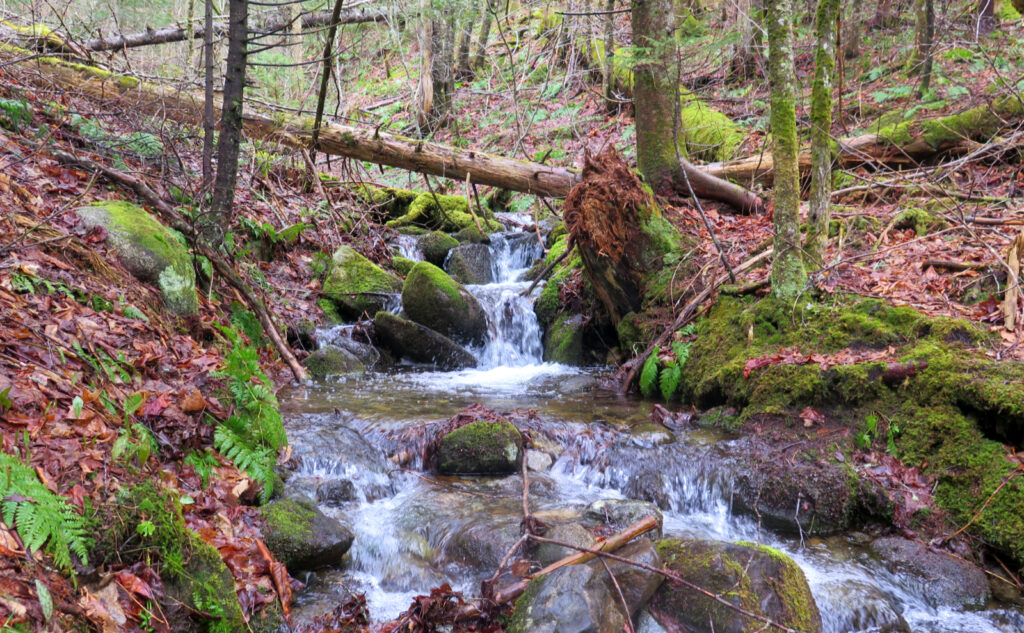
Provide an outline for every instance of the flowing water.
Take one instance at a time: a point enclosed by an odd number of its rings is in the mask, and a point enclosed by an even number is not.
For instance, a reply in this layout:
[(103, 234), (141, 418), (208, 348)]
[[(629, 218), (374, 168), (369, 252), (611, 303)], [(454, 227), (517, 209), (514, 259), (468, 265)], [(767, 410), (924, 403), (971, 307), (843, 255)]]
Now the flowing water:
[[(374, 620), (390, 620), (408, 607), (412, 598), (445, 581), (472, 596), (518, 536), (521, 516), (521, 479), (453, 478), (400, 469), (383, 455), (399, 452), (388, 433), (445, 419), (474, 402), (501, 411), (535, 411), (535, 424), (556, 441), (557, 458), (548, 472), (531, 474), (530, 504), (538, 517), (556, 517), (600, 499), (641, 497), (656, 500), (664, 512), (666, 536), (761, 542), (788, 552), (804, 570), (822, 615), (826, 633), (899, 631), (903, 620), (914, 633), (1024, 633), (1024, 614), (1010, 609), (967, 610), (942, 604), (924, 578), (890, 571), (861, 545), (862, 535), (803, 540), (784, 538), (760, 528), (754, 520), (731, 512), (730, 474), (720, 467), (720, 449), (730, 440), (702, 430), (679, 432), (674, 443), (651, 448), (629, 432), (630, 425), (648, 420), (649, 404), (608, 394), (598, 387), (599, 369), (583, 370), (542, 361), (541, 333), (532, 306), (541, 288), (524, 298), (529, 283), (517, 279), (543, 252), (534, 234), (496, 235), (491, 244), (494, 283), (467, 287), (487, 310), (490, 337), (486, 345), (473, 351), (481, 363), (477, 369), (443, 373), (404, 365), (385, 373), (343, 378), (328, 384), (305, 385), (280, 393), (290, 441), (300, 467), (288, 484), (313, 497), (319, 488), (342, 479), (352, 483), (348, 501), (320, 508), (351, 526), (356, 538), (343, 569), (311, 574), (295, 608), (299, 619), (332, 609), (351, 592), (365, 593)], [(651, 633), (662, 630), (644, 613), (636, 630)], [(419, 256), (413, 243), (402, 244), (405, 256)], [(331, 330), (334, 341), (347, 337), (348, 328)]]

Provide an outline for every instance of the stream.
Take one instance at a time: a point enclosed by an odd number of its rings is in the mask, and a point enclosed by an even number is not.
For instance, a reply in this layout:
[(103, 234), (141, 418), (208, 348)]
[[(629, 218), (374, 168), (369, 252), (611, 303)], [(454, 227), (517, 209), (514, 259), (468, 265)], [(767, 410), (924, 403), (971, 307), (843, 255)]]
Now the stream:
[[(324, 570), (301, 578), (308, 587), (296, 597), (295, 614), (300, 622), (343, 603), (350, 592), (364, 593), (374, 621), (390, 620), (408, 608), (412, 598), (446, 581), (468, 596), (478, 595), (480, 582), (491, 575), (510, 543), (519, 537), (521, 478), (455, 478), (418, 471), (416, 461), (405, 471), (384, 456), (401, 449), (389, 443), (388, 432), (446, 419), (475, 402), (503, 413), (515, 409), (534, 411), (551, 444), (552, 466), (531, 474), (530, 506), (542, 521), (602, 499), (642, 498), (656, 501), (664, 513), (664, 536), (764, 543), (789, 553), (805, 573), (828, 633), (907, 631), (927, 633), (1024, 632), (1024, 612), (1004, 607), (973, 610), (944, 602), (941, 582), (890, 569), (870, 552), (867, 535), (855, 533), (825, 538), (788, 538), (759, 527), (754, 519), (731, 511), (731, 474), (715, 460), (728, 438), (702, 429), (678, 431), (670, 441), (631, 433), (630, 427), (647, 421), (652, 404), (600, 390), (598, 380), (605, 368), (583, 369), (542, 362), (541, 332), (532, 310), (539, 286), (530, 298), (521, 296), (530, 283), (517, 280), (544, 253), (534, 234), (494, 235), (490, 246), (494, 283), (467, 287), (488, 312), (489, 342), (472, 351), (480, 363), (477, 369), (447, 372), (403, 364), (386, 371), (291, 387), (279, 393), (289, 438), (298, 466), (288, 485), (319, 500), (322, 511), (347, 523), (356, 536), (343, 569)], [(663, 629), (643, 609), (635, 622), (638, 632), (653, 633)], [(421, 259), (413, 241), (399, 243), (403, 256)], [(343, 327), (321, 333), (321, 338), (344, 337), (349, 330)]]

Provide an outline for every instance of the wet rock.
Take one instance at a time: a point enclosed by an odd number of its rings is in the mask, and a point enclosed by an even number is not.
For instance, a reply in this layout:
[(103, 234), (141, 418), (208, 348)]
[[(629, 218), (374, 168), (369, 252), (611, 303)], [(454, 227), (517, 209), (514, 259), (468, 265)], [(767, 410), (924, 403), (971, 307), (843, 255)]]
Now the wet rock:
[(963, 560), (942, 552), (932, 550), (922, 543), (898, 537), (884, 537), (875, 540), (871, 546), (872, 551), (885, 561), (891, 571), (907, 573), (928, 602), (935, 606), (951, 606), (956, 607), (983, 606), (989, 597), (989, 587), (987, 577), (981, 569)]
[(387, 307), (393, 300), (393, 296), (402, 289), (402, 280), (387, 272), (348, 246), (340, 246), (333, 255), (331, 268), (323, 285), (322, 295), (334, 308), (338, 317), (344, 320), (356, 320), (364, 314), (372, 314)]
[(461, 283), (478, 285), (492, 283), (494, 279), (491, 264), (491, 251), (485, 244), (467, 244), (452, 249), (447, 260), (446, 268), (452, 278)]
[(303, 362), (311, 377), (315, 379), (322, 379), (327, 377), (348, 374), (363, 374), (367, 369), (360, 360), (350, 352), (344, 349), (336, 347), (325, 347), (310, 354)]
[(316, 501), (321, 504), (330, 507), (339, 507), (358, 498), (353, 481), (346, 479), (332, 479), (321, 483), (317, 488), (316, 493)]
[(474, 226), (468, 226), (458, 231), (455, 236), (458, 241), (462, 244), (470, 244), (477, 243), (490, 244), (490, 238), (488, 234), (482, 232)]
[(661, 538), (663, 522), (663, 515), (660, 509), (652, 503), (645, 501), (625, 499), (606, 499), (593, 502), (584, 509), (583, 516), (586, 526), (606, 526), (615, 531), (620, 531), (633, 524), (647, 517), (652, 516), (656, 518), (658, 524), (656, 530), (652, 534), (657, 539)]
[(293, 458), (290, 463), (294, 471), (288, 481), (285, 495), (299, 494), (319, 498), (328, 493), (322, 488), (335, 486), (337, 491), (329, 496), (340, 505), (351, 490), (352, 500), (372, 501), (391, 495), (390, 465), (382, 451), (367, 440), (364, 433), (347, 425), (344, 417), (333, 414), (322, 414), (304, 417), (297, 421), (303, 428), (303, 433), (295, 433), (293, 426), (289, 425)]
[(432, 364), (443, 370), (455, 370), (476, 367), (478, 362), (473, 355), (452, 340), (429, 328), (386, 312), (378, 312), (374, 317), (375, 336), (378, 343), (397, 357), (419, 363)]
[(289, 346), (294, 348), (311, 352), (318, 349), (319, 345), (316, 334), (316, 328), (314, 324), (307, 319), (302, 319), (294, 323), (289, 324), (286, 329), (286, 340)]
[(129, 272), (141, 281), (155, 285), (159, 288), (166, 308), (175, 315), (195, 315), (199, 309), (194, 268), (188, 250), (175, 234), (142, 208), (128, 202), (111, 200), (76, 209), (83, 226), (89, 229), (100, 227), (106, 231), (105, 240), (108, 246), (116, 249), (118, 259)]
[(673, 443), (676, 439), (672, 432), (660, 424), (650, 423), (644, 423), (630, 428), (630, 440), (634, 445), (646, 448), (651, 448), (668, 444)]
[[(496, 569), (506, 554), (520, 538), (521, 513), (510, 505), (507, 513), (487, 515), (489, 508), (480, 506), (478, 515), (468, 520), (455, 522), (452, 526), (443, 547), (440, 558), (443, 563), (453, 563), (463, 570), (467, 568), (482, 573), (490, 574)], [(440, 521), (445, 522), (443, 516)]]
[(910, 633), (911, 629), (890, 598), (876, 586), (847, 578), (836, 581), (834, 586), (826, 589), (830, 599), (829, 609), (822, 605), (823, 619), (827, 621), (829, 630), (838, 631), (870, 631), (874, 633)]
[(527, 466), (529, 470), (537, 472), (542, 472), (546, 471), (550, 468), (554, 461), (551, 455), (542, 451), (531, 449), (526, 451)]
[[(559, 541), (580, 547), (592, 547), (596, 542), (595, 537), (584, 527), (578, 523), (573, 522), (552, 526), (544, 536), (550, 539)], [(546, 566), (579, 551), (568, 547), (547, 543), (542, 543), (537, 547), (535, 558), (540, 565)]]
[(543, 359), (547, 362), (559, 363), (574, 366), (584, 366), (588, 364), (586, 359), (583, 340), (584, 320), (582, 315), (563, 315), (555, 318), (545, 333), (544, 340), (544, 352)]
[(442, 267), (450, 251), (459, 246), (460, 242), (449, 234), (439, 231), (434, 231), (418, 239), (417, 245), (423, 254), (423, 259), (428, 262), (438, 267)]
[(278, 560), (285, 564), (290, 572), (314, 569), (341, 564), (343, 557), (353, 542), (353, 533), (337, 521), (323, 514), (310, 499), (287, 498), (272, 502), (261, 508), (261, 513), (266, 525), (263, 534), (266, 545)]
[(443, 438), (438, 455), (438, 469), (443, 474), (505, 475), (519, 471), (523, 455), (523, 439), (516, 427), (507, 421), (490, 422), (481, 420), (464, 426), (449, 433)]
[(403, 276), (406, 276), (416, 264), (416, 260), (397, 255), (392, 257), (392, 263), (394, 268), (397, 273)]
[[(592, 561), (586, 564), (564, 567), (531, 582), (525, 593), (517, 600), (514, 612), (506, 628), (507, 633), (618, 633), (624, 629), (627, 613), (601, 561)], [(608, 566), (620, 587), (631, 617), (647, 602), (661, 584), (662, 575), (616, 561), (607, 561)], [(649, 539), (641, 539), (616, 551), (617, 555), (658, 568), (662, 562)]]
[(403, 308), (409, 319), (461, 343), (480, 345), (486, 340), (487, 326), (485, 312), (477, 300), (461, 285), (456, 282), (439, 268), (427, 262), (419, 262), (409, 273), (402, 288), (402, 298)]
[[(822, 630), (821, 617), (802, 571), (788, 556), (772, 548), (741, 543), (734, 544), (712, 541), (669, 539), (658, 542), (657, 548), (668, 568), (686, 580), (723, 597), (739, 607), (801, 631), (816, 633)], [(747, 633), (763, 625), (705, 596), (666, 581), (655, 594), (650, 604), (652, 614), (668, 631), (683, 630), (695, 633)]]

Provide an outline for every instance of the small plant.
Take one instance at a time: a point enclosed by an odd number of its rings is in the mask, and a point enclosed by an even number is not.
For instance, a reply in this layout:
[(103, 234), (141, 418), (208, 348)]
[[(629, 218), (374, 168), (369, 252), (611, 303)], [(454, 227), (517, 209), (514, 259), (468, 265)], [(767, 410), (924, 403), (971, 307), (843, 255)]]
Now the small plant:
[[(865, 419), (865, 428), (859, 432), (854, 437), (855, 445), (859, 448), (866, 451), (871, 449), (873, 442), (879, 435), (878, 425), (880, 416), (876, 414), (869, 414)], [(886, 419), (887, 424), (886, 437), (886, 452), (894, 456), (897, 454), (896, 439), (903, 433), (898, 423)]]
[[(682, 369), (689, 357), (693, 341), (676, 341), (671, 344), (671, 356), (661, 357), (661, 348), (657, 345), (645, 362), (640, 375), (639, 384), (641, 392), (645, 397), (651, 397), (658, 391), (664, 400), (669, 401), (674, 396), (678, 389), (682, 378)], [(691, 337), (695, 332), (695, 328), (692, 323), (677, 331), (677, 336), (684, 337)]]
[(23, 100), (19, 100), (0, 98), (0, 126), (11, 131), (18, 132), (22, 126), (30, 125), (32, 118), (28, 103)]
[(0, 452), (0, 508), (4, 522), (17, 530), (27, 551), (35, 552), (45, 545), (58, 568), (67, 571), (72, 571), (71, 554), (76, 554), (85, 564), (89, 547), (85, 519), (63, 498), (50, 491), (38, 478), (34, 470), (11, 455)]
[(113, 445), (111, 452), (115, 459), (124, 459), (129, 462), (136, 459), (140, 465), (144, 465), (148, 462), (149, 458), (157, 449), (156, 442), (148, 428), (144, 425), (133, 420), (133, 416), (143, 402), (143, 396), (140, 392), (131, 395), (126, 399), (122, 409), (124, 425)]

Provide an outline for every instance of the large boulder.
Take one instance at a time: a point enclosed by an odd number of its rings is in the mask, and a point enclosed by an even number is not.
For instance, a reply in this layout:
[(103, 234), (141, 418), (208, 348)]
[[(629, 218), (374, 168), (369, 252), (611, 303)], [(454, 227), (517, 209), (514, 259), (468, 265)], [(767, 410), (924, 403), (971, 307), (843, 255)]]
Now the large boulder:
[(286, 498), (272, 502), (260, 509), (266, 526), (263, 531), (264, 540), (268, 548), (291, 572), (340, 565), (354, 538), (350, 530), (321, 512), (312, 500), (304, 498)]
[(460, 284), (455, 281), (439, 268), (427, 262), (419, 262), (409, 273), (402, 288), (402, 298), (403, 308), (409, 319), (436, 331), (460, 343), (481, 345), (487, 338), (487, 325), (485, 312), (477, 300)]
[(303, 362), (311, 377), (318, 379), (326, 378), (332, 376), (350, 374), (361, 374), (365, 372), (366, 368), (359, 358), (346, 349), (338, 347), (324, 347), (310, 354)]
[(376, 342), (399, 358), (419, 363), (432, 364), (443, 370), (456, 370), (477, 367), (477, 359), (465, 349), (447, 337), (429, 328), (387, 312), (378, 312), (374, 317), (374, 326)]
[[(737, 607), (795, 629), (809, 633), (819, 633), (822, 629), (821, 617), (804, 575), (795, 562), (783, 553), (771, 548), (747, 543), (732, 544), (714, 541), (667, 539), (658, 542), (657, 548), (668, 569), (693, 584), (720, 596)], [(652, 614), (667, 630), (683, 630), (698, 633), (747, 633), (764, 629), (765, 622), (745, 615), (711, 598), (668, 580), (655, 593), (650, 605)]]
[(435, 265), (435, 266), (442, 267), (450, 251), (459, 246), (459, 241), (450, 235), (439, 231), (434, 231), (418, 239), (417, 246), (423, 254), (423, 260)]
[(543, 357), (545, 361), (574, 366), (583, 366), (587, 364), (583, 338), (585, 325), (583, 315), (566, 315), (562, 314), (555, 318), (545, 331)]
[(989, 585), (985, 572), (966, 561), (940, 551), (933, 551), (923, 543), (895, 536), (879, 538), (872, 542), (871, 549), (884, 560), (893, 572), (902, 572), (910, 576), (910, 582), (916, 584), (928, 602), (937, 607), (982, 607), (989, 598)]
[(451, 249), (447, 262), (447, 270), (453, 279), (465, 284), (478, 285), (492, 283), (494, 279), (492, 268), (490, 248), (483, 244), (467, 244)]
[[(662, 576), (654, 572), (618, 561), (607, 560), (608, 567), (620, 589), (628, 610), (624, 607), (616, 589), (600, 560), (584, 564), (564, 567), (532, 581), (522, 596), (518, 599), (506, 629), (510, 633), (618, 633), (624, 630), (627, 615), (631, 618), (651, 597), (662, 582)], [(659, 556), (649, 539), (641, 539), (617, 551), (616, 555), (657, 568), (662, 565)]]
[(344, 320), (356, 320), (364, 314), (372, 314), (385, 309), (394, 302), (394, 296), (402, 289), (402, 281), (398, 277), (387, 272), (348, 246), (340, 246), (333, 255), (331, 267), (323, 286), (322, 294), (335, 308), (339, 317)]
[(520, 468), (523, 457), (523, 438), (517, 428), (510, 422), (504, 420), (495, 422), (480, 420), (459, 428), (447, 434), (442, 440), (438, 454), (438, 469), (443, 474), (505, 475), (517, 472)]
[(160, 289), (165, 306), (170, 312), (180, 315), (196, 314), (198, 310), (198, 300), (194, 268), (187, 249), (177, 235), (140, 207), (124, 201), (107, 201), (76, 209), (83, 226), (88, 228), (101, 227), (106, 230), (106, 244), (116, 249), (119, 261), (139, 280), (156, 285)]

